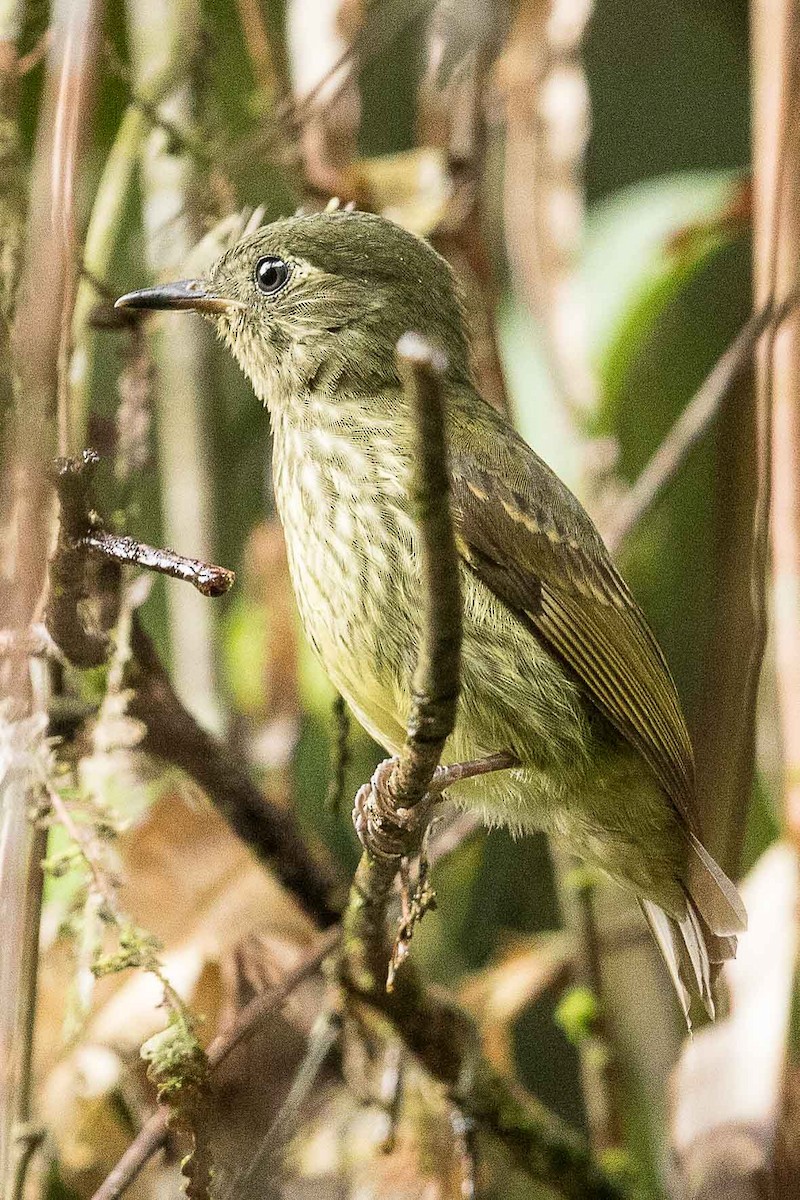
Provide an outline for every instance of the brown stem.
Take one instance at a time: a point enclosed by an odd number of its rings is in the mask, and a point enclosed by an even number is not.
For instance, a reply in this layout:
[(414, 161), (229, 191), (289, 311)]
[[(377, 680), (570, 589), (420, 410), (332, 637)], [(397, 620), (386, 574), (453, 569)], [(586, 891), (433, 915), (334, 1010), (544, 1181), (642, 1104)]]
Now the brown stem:
[(59, 520), (56, 546), (49, 565), (48, 598), (45, 613), (45, 627), (59, 649), (74, 665), (85, 668), (102, 665), (107, 660), (111, 646), (108, 635), (119, 614), (120, 572), (116, 566), (103, 570), (84, 544), (84, 538), (99, 521), (92, 508), (91, 479), (100, 457), (88, 449), (77, 459), (57, 459), (54, 479), (59, 505)]
[(178, 554), (171, 550), (153, 547), (128, 536), (115, 534), (99, 528), (84, 535), (81, 545), (115, 563), (123, 565), (136, 565), (189, 583), (206, 597), (219, 597), (229, 591), (235, 581), (235, 574), (231, 570)]
[(413, 807), (426, 793), (448, 736), (453, 730), (460, 687), (461, 605), (458, 557), (450, 515), (449, 490), (441, 381), (447, 364), (417, 335), (405, 335), (398, 346), (398, 355), (405, 372), (416, 423), (416, 440), (411, 497), (421, 534), (420, 551), (425, 602), (425, 626), (412, 688), (412, 706), (408, 721), (408, 734), (388, 787), (404, 808)]
[[(758, 480), (750, 572), (755, 627), (746, 691), (749, 736), (753, 737), (757, 714), (758, 686), (768, 622), (770, 527), (772, 535), (775, 661), (784, 756), (784, 824), (795, 851), (800, 851), (800, 586), (800, 493), (796, 475), (800, 448), (800, 314), (795, 310), (779, 329), (773, 324), (757, 355), (757, 413), (756, 452)], [(800, 0), (758, 0), (751, 6), (754, 257), (755, 299), (760, 307), (772, 307), (798, 289), (798, 256), (800, 252), (800, 126), (798, 122), (798, 56), (800, 52)], [(714, 1030), (718, 1044), (708, 1043), (706, 1069), (713, 1073), (713, 1087), (724, 1096), (753, 1090), (758, 1098), (744, 1116), (737, 1112), (734, 1122), (726, 1105), (704, 1116), (702, 1136), (686, 1137), (679, 1149), (683, 1178), (706, 1200), (729, 1200), (731, 1196), (790, 1195), (796, 1191), (799, 1155), (795, 1136), (782, 1143), (781, 1091), (792, 1072), (784, 1057), (793, 1025), (793, 967), (788, 965), (785, 974), (779, 969), (772, 986), (783, 1019), (773, 1022), (772, 1041), (780, 1041), (750, 1061), (759, 1075), (755, 1085), (745, 1073), (734, 1036), (729, 1047)], [(770, 901), (767, 908), (770, 924), (794, 922), (795, 928), (778, 935), (791, 941), (796, 938), (797, 913), (793, 886), (785, 908)], [(678, 1077), (678, 1104), (689, 1112), (690, 1091), (705, 1079), (700, 1059)], [(737, 976), (742, 1015), (751, 1007), (745, 994), (749, 979), (745, 962)], [(756, 957), (754, 988), (761, 994), (765, 987)], [(759, 867), (772, 878), (781, 878), (775, 862)], [(788, 1124), (797, 1126), (792, 1113)]]
[(475, 760), (470, 760), (446, 766), (439, 769), (427, 788), (429, 795), (440, 794), (448, 788), (462, 781), (489, 773), (512, 769), (519, 765), (519, 761), (515, 755), (509, 752), (500, 752)]
[[(764, 525), (771, 516), (775, 658), (784, 758), (784, 820), (787, 834), (800, 853), (800, 555), (800, 488), (798, 484), (798, 456), (800, 452), (800, 315), (795, 311), (779, 330), (775, 329), (765, 348), (759, 384), (764, 395), (764, 466), (767, 479), (761, 515)], [(769, 287), (773, 300), (798, 289), (800, 244), (800, 128), (797, 117), (798, 87), (798, 56), (800, 52), (800, 3), (796, 0), (782, 0), (771, 5), (764, 4), (761, 19), (784, 32), (779, 42), (781, 59), (773, 69), (780, 81), (776, 93), (770, 80), (761, 76), (756, 96), (761, 103), (760, 117), (766, 118), (771, 97), (777, 96), (778, 110), (768, 129), (757, 126), (754, 182), (757, 219), (755, 249), (757, 287)], [(769, 50), (760, 42), (759, 72), (766, 68)], [(774, 150), (774, 164), (764, 160)]]
[[(58, 0), (52, 5), (52, 35), (32, 172), (26, 251), (11, 345), (7, 336), (15, 296), (23, 206), (19, 194), (17, 142), (14, 122), (16, 81), (9, 79), (17, 64), (15, 50), (4, 42), (0, 48), (0, 140), (11, 156), (0, 163), (0, 196), (3, 215), (4, 266), (11, 274), (0, 281), (0, 406), (9, 411), (8, 427), (1, 430), (6, 455), (2, 486), (3, 532), (10, 551), (0, 603), (15, 643), (23, 647), (39, 612), (46, 573), (52, 519), (51, 486), (47, 469), (55, 448), (57, 419), (63, 428), (67, 394), (63, 368), (73, 292), (75, 186), (80, 153), (91, 113), (93, 72), (100, 20), (97, 0), (74, 3)], [(13, 1198), (24, 1188), (24, 1168), (32, 1142), (15, 1141), (15, 1131), (28, 1125), (30, 1110), (32, 1033), (36, 999), (37, 959), (45, 833), (30, 822), (32, 775), (23, 758), (9, 765), (0, 812), (0, 911), (3, 915), (3, 951), (0, 955), (0, 1194)], [(11, 653), (0, 665), (2, 687), (14, 701), (9, 719), (18, 722), (17, 737), (30, 740), (30, 756), (42, 753), (48, 690), (46, 670), (32, 671), (24, 653)]]

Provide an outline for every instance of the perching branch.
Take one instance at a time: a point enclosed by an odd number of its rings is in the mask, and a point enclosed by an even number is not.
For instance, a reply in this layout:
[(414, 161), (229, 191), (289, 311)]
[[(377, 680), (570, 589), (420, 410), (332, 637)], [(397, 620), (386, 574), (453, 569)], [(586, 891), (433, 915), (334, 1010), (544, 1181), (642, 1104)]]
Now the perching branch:
[[(450, 784), (488, 771), (512, 768), (517, 760), (505, 753), (437, 770), (439, 756), (454, 723), (459, 684), (460, 608), (458, 561), (449, 517), (448, 490), (439, 376), (445, 364), (420, 338), (410, 339), (401, 344), (418, 418), (418, 468), (414, 492), (423, 539), (423, 573), (428, 603), (407, 742), (399, 759), (389, 763), (362, 801), (361, 835), (368, 844), (356, 874), (343, 927), (331, 928), (315, 954), (278, 988), (256, 999), (239, 1017), (233, 1029), (212, 1044), (207, 1054), (213, 1066), (302, 980), (310, 975), (343, 936), (344, 950), (340, 974), (351, 995), (378, 1008), (393, 1021), (402, 1038), (431, 1074), (448, 1088), (464, 1118), (501, 1138), (520, 1167), (568, 1197), (615, 1197), (617, 1189), (595, 1169), (582, 1142), (534, 1100), (520, 1095), (477, 1053), (477, 1031), (467, 1015), (447, 1001), (426, 994), (410, 964), (405, 965), (391, 994), (384, 989), (390, 954), (386, 939), (386, 913), (399, 863), (418, 849), (437, 793)], [(253, 844), (247, 828), (252, 812), (253, 788), (232, 759), (183, 710), (142, 629), (134, 625), (135, 696), (130, 713), (147, 724), (145, 747), (182, 765), (218, 804), (233, 807), (227, 818)], [(166, 1138), (166, 1117), (160, 1110), (151, 1118), (93, 1200), (115, 1200)], [(278, 873), (297, 895), (298, 881), (286, 879), (287, 867), (297, 866), (292, 847), (276, 856)], [(308, 880), (299, 889), (308, 898)]]
[(419, 656), (412, 687), (412, 704), (406, 741), (398, 758), (381, 764), (371, 783), (357, 793), (354, 814), (355, 825), (365, 850), (355, 876), (345, 920), (349, 944), (363, 959), (355, 968), (354, 976), (371, 975), (370, 988), (383, 990), (386, 906), (399, 863), (418, 849), (430, 815), (431, 799), (427, 793), (446, 740), (454, 726), (460, 685), (461, 603), (458, 554), (451, 524), (441, 379), (447, 367), (443, 356), (417, 335), (406, 334), (398, 345), (398, 356), (414, 413), (416, 434), (411, 492), (420, 532), (420, 552), (425, 603)]
[[(344, 934), (340, 924), (326, 930), (310, 953), (277, 984), (261, 993), (242, 1009), (228, 1030), (217, 1036), (208, 1047), (207, 1056), (212, 1069), (217, 1067), (237, 1045), (253, 1036), (264, 1019), (276, 1011), (302, 983), (316, 973), (326, 957), (337, 949)], [(147, 1162), (167, 1143), (168, 1131), (166, 1106), (161, 1106), (145, 1123), (119, 1162), (91, 1200), (115, 1200), (127, 1190)], [(480, 818), (475, 813), (463, 813), (440, 834), (432, 838), (428, 853), (429, 863), (440, 862), (481, 826)], [(449, 783), (469, 776), (469, 771), (461, 775), (458, 768), (477, 764), (456, 764), (438, 774), (431, 786), (431, 791), (444, 780)], [(484, 773), (488, 767), (483, 767), (478, 773)], [(499, 763), (500, 756), (492, 756)], [(492, 760), (479, 760), (487, 764)]]
[(413, 490), (416, 501), (424, 579), (422, 645), (415, 678), (408, 736), (399, 758), (380, 767), (371, 785), (357, 796), (356, 822), (365, 849), (356, 872), (345, 917), (341, 980), (351, 996), (383, 1011), (429, 1073), (444, 1086), (465, 1118), (500, 1139), (518, 1167), (567, 1198), (617, 1197), (616, 1186), (593, 1165), (584, 1143), (534, 1100), (518, 1093), (480, 1054), (476, 1027), (462, 1009), (424, 989), (411, 963), (406, 961), (388, 990), (386, 984), (391, 952), (386, 937), (386, 915), (400, 861), (418, 849), (433, 806), (429, 790), (443, 746), (454, 724), (457, 703), (461, 621), (458, 559), (450, 520), (441, 383), (444, 363), (421, 338), (406, 336), (397, 348), (410, 379), (408, 389), (418, 423)]

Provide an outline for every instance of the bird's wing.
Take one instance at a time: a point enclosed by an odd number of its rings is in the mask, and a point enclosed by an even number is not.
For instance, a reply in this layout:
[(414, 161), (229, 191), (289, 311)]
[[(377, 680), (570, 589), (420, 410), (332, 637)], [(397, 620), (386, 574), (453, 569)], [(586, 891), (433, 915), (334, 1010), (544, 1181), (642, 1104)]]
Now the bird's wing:
[(572, 493), (515, 433), (491, 415), (480, 422), (487, 427), (475, 431), (473, 411), (468, 420), (455, 417), (449, 445), (454, 517), (461, 555), (474, 573), (533, 630), (546, 647), (576, 675), (589, 697), (625, 739), (639, 751), (691, 829), (697, 829), (693, 752), (674, 683), (657, 641), (616, 568), (592, 522)]

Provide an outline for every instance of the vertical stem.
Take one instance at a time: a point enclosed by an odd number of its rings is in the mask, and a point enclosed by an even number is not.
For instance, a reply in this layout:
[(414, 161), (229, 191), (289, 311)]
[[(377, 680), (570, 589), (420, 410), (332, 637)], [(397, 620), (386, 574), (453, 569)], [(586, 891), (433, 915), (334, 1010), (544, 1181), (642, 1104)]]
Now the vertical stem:
[(0, 446), (5, 445), (4, 430), (13, 402), (13, 382), (9, 350), (10, 327), (21, 260), (25, 205), (17, 114), (18, 96), (18, 77), (16, 39), (21, 25), (23, 8), (21, 0), (0, 0)]
[[(10, 753), (21, 725), (10, 722), (27, 714), (32, 699), (24, 659), (4, 663), (1, 680), (4, 694), (13, 698), (9, 724), (2, 723), (3, 751), (0, 755), (0, 912), (3, 924), (3, 950), (0, 956), (0, 1193), (10, 1192), (14, 1170), (14, 1135), (17, 1121), (26, 1115), (25, 1087), (26, 1029), (19, 1003), (31, 922), (25, 899), (39, 889), (29, 887), (30, 866), (35, 843), (27, 818), (27, 794), (24, 764)], [(10, 352), (10, 328), (19, 273), (25, 209), (22, 185), (17, 120), (17, 40), (23, 17), (23, 4), (10, 2), (0, 8), (0, 209), (2, 213), (2, 242), (0, 256), (0, 433), (11, 419), (15, 384)], [(17, 571), (0, 581), (0, 590), (6, 611), (20, 582)], [(11, 496), (4, 495), (3, 530), (13, 535), (12, 521), (18, 487), (11, 487)], [(13, 630), (19, 631), (25, 615), (21, 605), (19, 613), (12, 612)], [(10, 455), (4, 459), (6, 483), (15, 460)]]
[[(158, 425), (165, 541), (185, 553), (207, 561), (213, 561), (212, 484), (204, 414), (208, 389), (210, 333), (202, 322), (165, 316), (154, 350), (159, 372)], [(150, 267), (154, 272), (179, 277), (186, 272), (186, 259), (202, 233), (195, 204), (200, 182), (197, 166), (185, 155), (174, 152), (163, 129), (154, 129), (147, 140), (143, 165), (145, 202), (144, 221)], [(181, 129), (191, 119), (193, 102), (188, 70), (199, 39), (200, 13), (196, 0), (128, 0), (127, 6), (135, 83), (141, 94), (150, 94), (155, 80), (172, 75), (179, 83), (161, 105), (163, 115)], [(204, 724), (218, 732), (221, 722), (216, 693), (214, 615), (208, 601), (200, 594), (179, 585), (167, 585), (174, 683), (181, 699)]]
[[(10, 357), (4, 356), (10, 395), (16, 402), (9, 412), (3, 503), (3, 531), (7, 550), (2, 607), (12, 635), (12, 651), (0, 665), (1, 687), (8, 701), (2, 712), (0, 767), (0, 919), (2, 923), (2, 953), (0, 957), (0, 1195), (14, 1200), (25, 1182), (18, 1134), (30, 1117), (32, 1044), (45, 835), (29, 821), (37, 759), (46, 753), (46, 672), (31, 670), (24, 649), (25, 636), (41, 605), (51, 532), (52, 510), (48, 470), (56, 442), (56, 426), (66, 426), (66, 384), (62, 372), (71, 311), (76, 256), (74, 240), (75, 177), (92, 98), (93, 71), (99, 34), (99, 8), (95, 0), (62, 0), (53, 5), (47, 76), (40, 116), (31, 185), (27, 241)], [(6, 34), (21, 13), (0, 9), (0, 76), (4, 158), (16, 163), (13, 99), (17, 58)], [(9, 204), (8, 174), (3, 173), (3, 316), (10, 319), (22, 219), (22, 204)]]
[[(762, 433), (765, 495), (761, 505), (764, 527), (770, 510), (769, 479), (772, 485), (771, 526), (773, 563), (773, 608), (776, 666), (784, 756), (784, 813), (786, 832), (800, 851), (800, 482), (797, 465), (800, 460), (800, 316), (795, 312), (767, 339), (758, 361), (758, 383), (763, 414)], [(800, 281), (800, 142), (796, 108), (798, 96), (798, 54), (800, 50), (800, 2), (796, 0), (757, 0), (753, 7), (752, 26), (754, 92), (754, 243), (757, 305), (773, 299), (779, 302)], [(766, 548), (758, 568), (766, 566)]]
[[(135, 171), (141, 146), (148, 129), (147, 117), (140, 109), (131, 105), (125, 112), (112, 148), (106, 160), (95, 198), (84, 244), (83, 261), (85, 269), (97, 279), (107, 279), (112, 256), (119, 238), (124, 211), (135, 177)], [(98, 337), (97, 332), (88, 325), (91, 311), (97, 300), (96, 287), (85, 277), (79, 282), (73, 320), (74, 349), (70, 366), (70, 378), (72, 394), (72, 445), (79, 448), (85, 443), (93, 363)]]

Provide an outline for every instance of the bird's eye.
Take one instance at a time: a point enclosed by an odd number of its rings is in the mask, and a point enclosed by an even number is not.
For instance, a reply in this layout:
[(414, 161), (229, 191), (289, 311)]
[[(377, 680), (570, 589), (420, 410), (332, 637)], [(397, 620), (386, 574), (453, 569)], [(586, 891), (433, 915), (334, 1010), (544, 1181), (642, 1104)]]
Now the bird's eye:
[(280, 258), (273, 256), (266, 256), (258, 260), (255, 269), (255, 282), (260, 291), (268, 296), (274, 294), (284, 286), (289, 276), (289, 266)]

